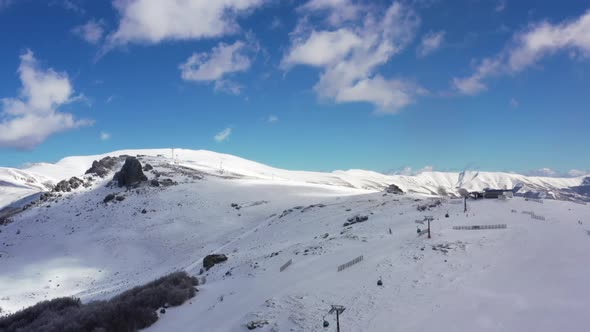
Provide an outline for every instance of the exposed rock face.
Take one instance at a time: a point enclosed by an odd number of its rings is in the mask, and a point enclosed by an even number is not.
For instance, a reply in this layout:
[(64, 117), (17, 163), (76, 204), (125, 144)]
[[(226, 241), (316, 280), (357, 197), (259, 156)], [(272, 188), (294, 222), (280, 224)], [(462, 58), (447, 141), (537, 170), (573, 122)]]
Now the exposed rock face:
[(224, 254), (213, 254), (205, 257), (203, 261), (203, 267), (207, 270), (208, 270), (215, 265), (228, 260), (228, 257)]
[(404, 194), (403, 190), (401, 190), (398, 186), (394, 184), (390, 184), (385, 190), (385, 192), (393, 194)]
[(251, 321), (245, 326), (249, 329), (247, 330), (253, 330), (259, 328), (263, 328), (265, 324), (266, 325), (268, 325), (270, 323), (266, 320), (254, 320), (256, 321)]
[(92, 167), (87, 170), (84, 174), (94, 174), (100, 177), (106, 176), (116, 165), (119, 160), (119, 158), (107, 156), (98, 161), (93, 161)]
[(143, 167), (143, 171), (147, 171), (145, 172), (152, 170), (153, 170), (153, 166), (148, 163)]
[(179, 184), (171, 179), (163, 179), (159, 181), (162, 186), (169, 186), (175, 185)]
[(346, 221), (343, 225), (343, 227), (351, 226), (350, 225), (363, 222), (368, 220), (368, 216), (362, 216), (358, 215), (347, 219), (347, 223)]
[(113, 181), (116, 181), (119, 187), (123, 187), (124, 186), (128, 187), (132, 187), (137, 185), (144, 181), (147, 181), (147, 178), (144, 174), (142, 170), (142, 165), (136, 157), (127, 157), (123, 166), (120, 171), (115, 174)]
[(54, 192), (69, 192), (73, 189), (77, 189), (79, 187), (84, 184), (84, 181), (76, 177), (73, 177), (68, 180), (63, 180), (56, 184), (56, 185), (53, 189)]

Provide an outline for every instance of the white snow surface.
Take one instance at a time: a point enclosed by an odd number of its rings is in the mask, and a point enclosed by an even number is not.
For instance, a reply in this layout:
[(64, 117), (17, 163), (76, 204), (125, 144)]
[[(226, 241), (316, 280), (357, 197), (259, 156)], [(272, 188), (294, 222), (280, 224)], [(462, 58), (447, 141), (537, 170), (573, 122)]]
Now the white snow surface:
[[(265, 320), (269, 323), (256, 331), (335, 331), (335, 316), (326, 315), (332, 303), (347, 307), (340, 319), (342, 331), (582, 331), (587, 325), (587, 309), (590, 304), (590, 265), (585, 264), (590, 247), (590, 206), (548, 199), (541, 203), (523, 199), (469, 201), (467, 214), (458, 200), (446, 200), (440, 205), (419, 213), (417, 205), (432, 203), (438, 187), (510, 187), (520, 181), (557, 186), (579, 185), (581, 179), (533, 178), (504, 173), (423, 173), (417, 176), (390, 176), (359, 170), (324, 173), (281, 170), (232, 156), (205, 151), (176, 150), (174, 159), (170, 149), (118, 151), (107, 155), (143, 155), (141, 163), (149, 162), (164, 177), (178, 182), (177, 186), (143, 187), (127, 190), (106, 185), (111, 176), (13, 216), (13, 222), (0, 228), (0, 306), (7, 314), (45, 299), (74, 295), (85, 301), (106, 298), (176, 270), (185, 270), (206, 280), (192, 300), (163, 314), (149, 331), (247, 331), (246, 324), (253, 320)], [(31, 192), (44, 189), (43, 183), (82, 175), (92, 161), (105, 156), (69, 157), (53, 165), (36, 165), (16, 175), (9, 169), (0, 169), (3, 181), (30, 186)], [(199, 275), (204, 256), (213, 253), (228, 254), (228, 260)], [(432, 239), (417, 235), (415, 221), (433, 215)], [(453, 226), (507, 224), (507, 229), (473, 230), (453, 230)], [(411, 194), (385, 196), (380, 190), (392, 182)], [(364, 260), (338, 273), (337, 267), (363, 254)], [(356, 215), (367, 216), (369, 220), (346, 227), (342, 224)], [(122, 202), (101, 202), (109, 192), (126, 197)], [(278, 270), (289, 258), (294, 262), (284, 272)], [(534, 219), (522, 211), (545, 217), (545, 221)], [(321, 327), (324, 318), (331, 323), (328, 329)], [(145, 172), (149, 179), (155, 178), (154, 172)], [(383, 279), (383, 287), (377, 286), (377, 279)], [(31, 183), (25, 175), (35, 174)]]
[[(395, 184), (406, 192), (433, 195), (437, 195), (441, 187), (450, 194), (458, 194), (458, 187), (473, 191), (480, 191), (486, 188), (510, 189), (521, 183), (527, 188), (557, 189), (580, 185), (585, 176), (569, 178), (541, 177), (533, 177), (510, 173), (470, 171), (460, 172), (423, 172), (415, 176), (395, 175), (386, 175), (371, 171), (355, 170), (323, 172), (295, 171), (280, 169), (234, 156), (205, 150), (169, 149), (136, 149), (134, 150), (121, 150), (99, 155), (67, 157), (54, 164), (39, 163), (22, 170), (7, 168), (0, 168), (0, 209), (10, 203), (29, 193), (28, 191), (19, 196), (14, 194), (14, 189), (6, 189), (1, 181), (8, 177), (10, 184), (29, 186), (28, 180), (16, 179), (10, 174), (19, 173), (25, 178), (31, 178), (40, 183), (53, 184), (74, 176), (81, 177), (94, 161), (107, 156), (132, 155), (159, 156), (172, 160), (181, 165), (205, 172), (216, 173), (220, 171), (243, 177), (294, 183), (323, 184), (327, 185), (379, 191), (391, 184)], [(35, 185), (33, 191), (46, 191), (48, 186)]]

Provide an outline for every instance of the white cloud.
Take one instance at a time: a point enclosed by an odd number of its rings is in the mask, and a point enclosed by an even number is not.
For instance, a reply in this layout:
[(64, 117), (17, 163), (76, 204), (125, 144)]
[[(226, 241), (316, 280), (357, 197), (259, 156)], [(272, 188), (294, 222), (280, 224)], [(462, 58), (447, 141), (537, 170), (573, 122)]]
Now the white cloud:
[(0, 10), (2, 10), (10, 6), (14, 1), (12, 0), (0, 0)]
[(519, 103), (515, 98), (511, 98), (510, 102), (509, 103), (511, 108), (517, 108), (519, 107)]
[(84, 98), (80, 96), (73, 96), (74, 91), (68, 77), (65, 73), (59, 73), (51, 69), (45, 70), (39, 67), (32, 51), (28, 50), (20, 57), (21, 61), (18, 71), (22, 85), (18, 98), (1, 98), (3, 108), (0, 114), (0, 146), (24, 149), (30, 149), (41, 143), (51, 135), (69, 129), (91, 124), (93, 121), (83, 120), (76, 120), (72, 114), (57, 111), (60, 106)]
[(417, 53), (419, 57), (424, 57), (432, 53), (438, 49), (442, 44), (444, 40), (445, 35), (445, 31), (441, 31), (437, 32), (429, 32), (423, 36), (419, 46), (417, 48)]
[(506, 6), (506, 0), (500, 0), (494, 8), (495, 12), (503, 12), (505, 10)]
[(588, 175), (590, 174), (590, 171), (586, 170), (585, 170), (572, 169), (567, 172), (568, 176), (573, 177), (578, 177)]
[(393, 172), (394, 175), (401, 175), (412, 176), (420, 174), (424, 172), (433, 172), (435, 167), (431, 166), (426, 166), (420, 169), (416, 170), (415, 170), (411, 167), (407, 166)]
[(117, 0), (113, 2), (121, 17), (117, 30), (109, 36), (109, 42), (111, 46), (122, 45), (133, 42), (148, 43), (158, 43), (165, 40), (182, 40), (220, 37), (225, 35), (237, 33), (240, 29), (236, 21), (236, 17), (247, 13), (263, 4), (266, 0), (169, 0), (165, 1), (157, 0)]
[(354, 48), (360, 46), (362, 42), (361, 38), (351, 31), (344, 28), (334, 31), (312, 31), (309, 37), (300, 39), (294, 43), (288, 55), (283, 59), (282, 63), (285, 68), (293, 65), (300, 64), (315, 66), (325, 66), (341, 60), (342, 58), (347, 56)]
[(528, 171), (525, 175), (531, 176), (550, 177), (556, 177), (560, 175), (558, 172), (550, 168), (544, 167), (546, 168), (541, 168), (536, 170)]
[(66, 10), (69, 10), (75, 12), (79, 14), (85, 14), (86, 11), (85, 10), (78, 2), (79, 1), (71, 0), (63, 0), (61, 4)]
[(551, 177), (578, 177), (583, 176), (590, 175), (590, 171), (586, 170), (572, 169), (566, 172), (562, 172), (554, 170), (546, 167), (535, 170), (525, 172), (524, 174), (528, 176)]
[(328, 13), (327, 20), (330, 24), (334, 26), (356, 19), (360, 15), (362, 8), (354, 3), (350, 0), (310, 0), (298, 9), (307, 13), (312, 13), (316, 12), (322, 14), (326, 11)]
[(279, 121), (279, 120), (278, 116), (274, 115), (270, 115), (267, 120), (268, 123), (275, 123)]
[(100, 135), (100, 139), (103, 141), (109, 140), (111, 138), (111, 134), (107, 132), (101, 132)]
[(581, 16), (574, 20), (565, 21), (558, 24), (552, 24), (546, 21), (531, 25), (525, 30), (515, 34), (504, 50), (495, 56), (483, 59), (477, 66), (474, 73), (470, 76), (463, 78), (453, 78), (453, 84), (455, 89), (464, 94), (476, 94), (487, 89), (484, 80), (493, 76), (512, 75), (522, 71), (534, 65), (545, 57), (560, 51), (567, 51), (574, 52), (577, 57), (590, 57), (590, 10)]
[(228, 127), (223, 130), (215, 135), (214, 138), (214, 140), (218, 142), (222, 142), (228, 140), (232, 132), (232, 128), (230, 128)]
[(214, 91), (217, 92), (222, 92), (228, 94), (234, 95), (238, 95), (241, 94), (243, 88), (244, 87), (239, 84), (231, 80), (226, 79), (222, 79), (220, 80), (216, 80), (214, 83)]
[[(393, 113), (412, 102), (415, 96), (426, 91), (415, 84), (398, 79), (385, 78), (377, 72), (379, 67), (385, 64), (394, 56), (403, 50), (413, 38), (420, 20), (409, 7), (398, 2), (394, 3), (383, 12), (375, 7), (355, 6), (350, 1), (340, 0), (311, 1), (299, 8), (304, 13), (310, 10), (320, 10), (327, 11), (329, 15), (341, 10), (338, 6), (343, 4), (347, 7), (354, 6), (358, 20), (347, 22), (336, 29), (320, 30), (313, 26), (305, 16), (291, 34), (291, 46), (284, 56), (281, 64), (283, 68), (289, 68), (295, 65), (304, 65), (318, 67), (322, 70), (319, 81), (313, 88), (319, 97), (329, 99), (338, 103), (351, 102), (367, 102), (375, 105), (378, 112)], [(337, 19), (330, 23), (339, 23)]]
[(279, 28), (283, 27), (283, 23), (282, 22), (278, 17), (274, 17), (270, 25), (270, 29), (273, 30), (279, 29)]
[(227, 76), (235, 73), (247, 71), (251, 66), (256, 53), (258, 50), (258, 44), (251, 40), (246, 41), (248, 42), (238, 41), (231, 44), (220, 43), (208, 53), (194, 53), (183, 63), (179, 67), (182, 79), (186, 81), (209, 82), (214, 82), (214, 90), (236, 95), (241, 93), (242, 86), (234, 81), (227, 79)]
[(75, 27), (72, 32), (80, 37), (90, 44), (96, 44), (101, 41), (103, 36), (104, 30), (104, 23), (101, 21), (90, 20), (86, 24), (79, 26)]
[(213, 48), (210, 53), (195, 53), (188, 58), (186, 62), (180, 65), (182, 79), (189, 81), (213, 81), (221, 79), (225, 74), (244, 71), (250, 68), (251, 64), (250, 58), (243, 53), (245, 47), (245, 43), (241, 41), (237, 41), (230, 45), (223, 43), (219, 43), (219, 45)]
[(434, 166), (429, 166), (431, 165), (427, 166), (426, 166), (421, 169), (420, 169), (415, 173), (418, 174), (425, 172), (433, 172), (434, 170)]

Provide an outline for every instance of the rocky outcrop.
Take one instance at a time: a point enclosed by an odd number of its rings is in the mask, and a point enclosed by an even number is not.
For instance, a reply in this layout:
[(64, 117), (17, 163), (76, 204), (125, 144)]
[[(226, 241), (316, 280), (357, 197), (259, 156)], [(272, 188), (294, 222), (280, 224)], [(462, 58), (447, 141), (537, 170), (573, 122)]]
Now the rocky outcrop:
[(344, 223), (342, 227), (346, 227), (357, 223), (361, 223), (368, 220), (368, 216), (364, 216), (356, 215), (358, 216), (351, 217), (346, 220), (348, 221)]
[(84, 174), (93, 174), (98, 176), (102, 178), (106, 176), (116, 165), (120, 160), (120, 158), (107, 156), (108, 157), (103, 158), (98, 161), (93, 161), (92, 167), (87, 170)]
[(63, 180), (57, 183), (53, 189), (54, 192), (70, 192), (74, 189), (76, 189), (85, 183), (84, 182), (84, 181), (76, 177), (73, 177), (68, 180)]
[(259, 328), (263, 328), (264, 326), (269, 324), (270, 323), (266, 320), (253, 320), (255, 321), (250, 321), (246, 326), (248, 330), (253, 330)]
[(142, 182), (147, 181), (147, 178), (143, 172), (141, 163), (139, 161), (136, 157), (127, 157), (124, 164), (119, 172), (117, 172), (113, 178), (113, 181), (115, 181), (119, 187), (134, 187), (138, 185)]
[(208, 270), (215, 265), (223, 262), (228, 260), (228, 257), (224, 254), (212, 254), (207, 256), (206, 256), (203, 261), (203, 267), (207, 270)]
[(396, 185), (394, 184), (390, 184), (385, 190), (385, 192), (392, 194), (404, 194), (403, 190)]
[(113, 198), (114, 200), (116, 196), (113, 194), (108, 194), (103, 200), (104, 203), (108, 203), (108, 202), (113, 200)]

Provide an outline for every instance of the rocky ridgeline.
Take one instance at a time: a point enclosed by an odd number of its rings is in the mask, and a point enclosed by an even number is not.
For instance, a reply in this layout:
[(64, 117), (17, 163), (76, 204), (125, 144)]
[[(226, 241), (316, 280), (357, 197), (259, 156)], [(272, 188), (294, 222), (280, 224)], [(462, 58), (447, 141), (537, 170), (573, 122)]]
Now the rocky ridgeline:
[(102, 178), (106, 176), (109, 172), (113, 170), (118, 163), (123, 160), (126, 156), (122, 156), (116, 157), (107, 156), (107, 157), (101, 159), (97, 161), (97, 160), (93, 161), (92, 166), (84, 173), (86, 174), (95, 175)]
[(87, 187), (91, 186), (91, 178), (88, 178), (86, 181), (82, 179), (75, 177), (73, 177), (68, 180), (63, 180), (57, 183), (54, 187), (52, 191), (57, 193), (62, 192), (70, 192), (75, 189), (79, 188), (80, 186)]

